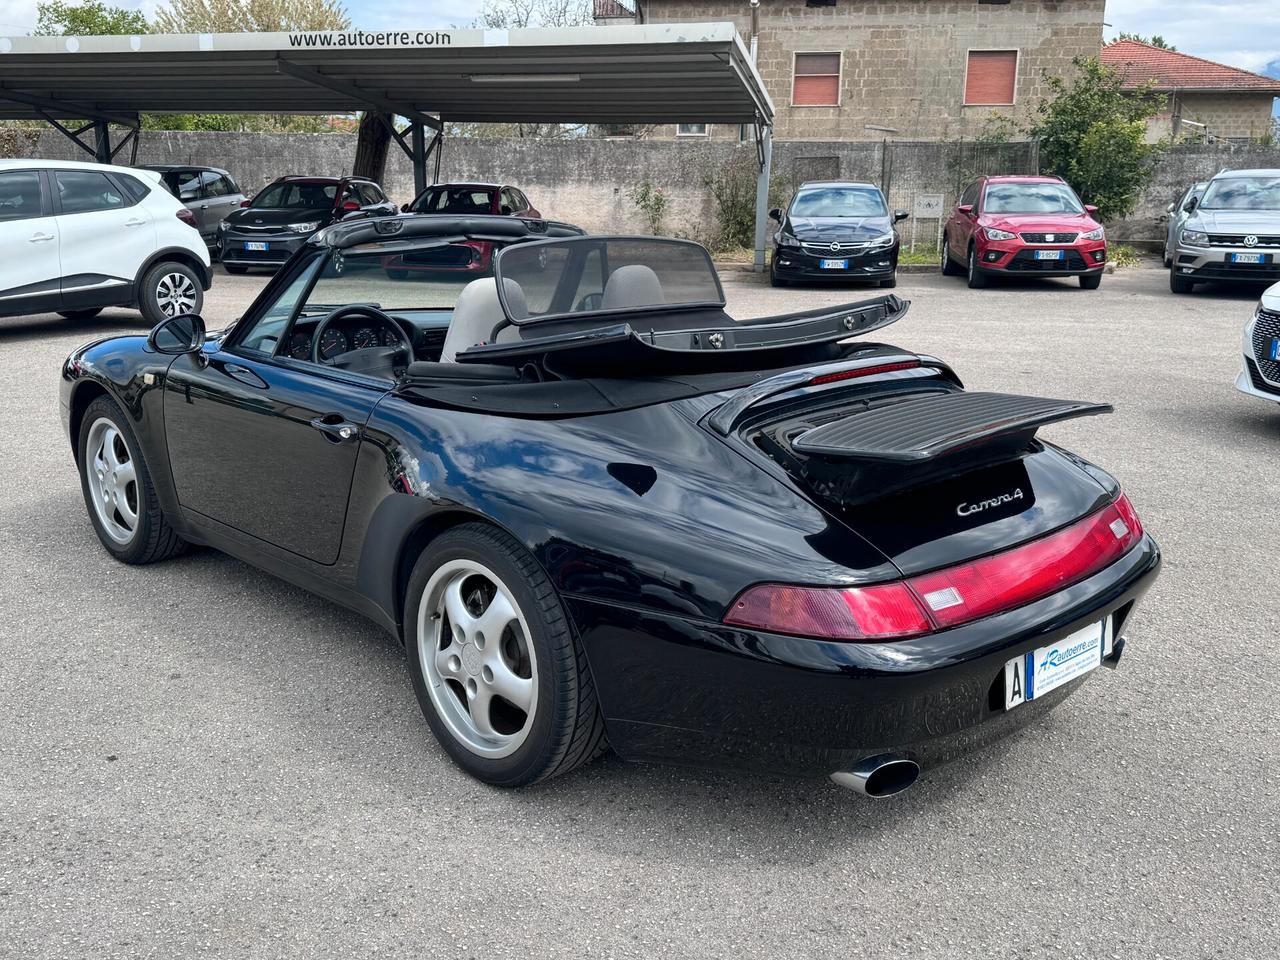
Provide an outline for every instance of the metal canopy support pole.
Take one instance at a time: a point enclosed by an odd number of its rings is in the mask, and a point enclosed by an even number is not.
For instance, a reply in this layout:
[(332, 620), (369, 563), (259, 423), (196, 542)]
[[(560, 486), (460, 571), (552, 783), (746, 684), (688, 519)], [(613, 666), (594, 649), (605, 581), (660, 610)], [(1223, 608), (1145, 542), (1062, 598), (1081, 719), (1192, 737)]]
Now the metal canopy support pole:
[(95, 120), (94, 125), (94, 140), (95, 148), (94, 153), (96, 161), (103, 164), (111, 164), (112, 155), (109, 126), (105, 120)]
[(757, 127), (757, 142), (759, 166), (756, 195), (754, 271), (759, 273), (765, 270), (765, 251), (768, 228), (768, 203), (772, 161), (772, 125), (760, 124)]
[(421, 123), (414, 122), (411, 127), (412, 147), (412, 158), (415, 187), (415, 197), (421, 194), (427, 187), (427, 174), (426, 170), (427, 152), (425, 140), (425, 129)]
[[(140, 123), (136, 117), (131, 120), (124, 118), (108, 120), (104, 118), (94, 119), (73, 130), (45, 111), (40, 109), (41, 116), (52, 126), (100, 163), (111, 164), (127, 144), (131, 147), (129, 166), (136, 164)], [(128, 132), (112, 147), (110, 124), (114, 122), (126, 127)], [(91, 131), (94, 133), (92, 143), (86, 141), (83, 136)]]

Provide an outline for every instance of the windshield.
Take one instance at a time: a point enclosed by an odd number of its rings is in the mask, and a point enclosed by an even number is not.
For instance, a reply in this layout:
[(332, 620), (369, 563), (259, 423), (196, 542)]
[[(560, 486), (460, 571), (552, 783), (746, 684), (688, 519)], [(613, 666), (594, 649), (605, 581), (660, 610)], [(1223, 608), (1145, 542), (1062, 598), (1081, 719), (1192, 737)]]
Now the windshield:
[(655, 238), (604, 238), (586, 237), (511, 246), (498, 257), (499, 292), (507, 318), (518, 324), (537, 320), (660, 307), (673, 308), (695, 306), (724, 307), (724, 295), (707, 250), (694, 242)]
[(492, 212), (492, 191), (487, 188), (469, 187), (439, 187), (427, 190), (414, 203), (411, 208), (412, 212), (423, 213), (443, 213), (464, 215), (479, 214), (488, 214)]
[(331, 183), (308, 182), (275, 183), (267, 187), (253, 199), (251, 206), (257, 209), (303, 209), (328, 210), (333, 208), (338, 185)]
[(1280, 176), (1227, 178), (1215, 180), (1210, 183), (1199, 206), (1203, 209), (1242, 210), (1280, 210)]
[(796, 196), (789, 211), (791, 217), (853, 218), (880, 217), (887, 216), (887, 208), (881, 192), (873, 187), (837, 186), (803, 188)]
[(1083, 214), (1083, 207), (1071, 188), (1062, 183), (992, 183), (987, 186), (984, 203), (983, 212), (998, 214)]

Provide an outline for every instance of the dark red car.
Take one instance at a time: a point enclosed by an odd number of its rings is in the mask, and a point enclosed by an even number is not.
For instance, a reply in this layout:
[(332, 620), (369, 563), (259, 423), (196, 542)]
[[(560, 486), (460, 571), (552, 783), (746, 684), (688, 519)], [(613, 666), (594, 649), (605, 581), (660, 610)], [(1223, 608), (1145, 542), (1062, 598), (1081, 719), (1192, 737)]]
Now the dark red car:
[(945, 226), (941, 257), (941, 270), (944, 275), (966, 274), (970, 288), (985, 287), (990, 276), (1079, 277), (1082, 288), (1097, 289), (1107, 260), (1105, 229), (1093, 216), (1098, 208), (1082, 203), (1073, 189), (1060, 178), (1037, 176), (992, 176), (979, 178), (965, 190)]
[[(403, 206), (403, 212), (412, 214), (460, 216), (475, 215), (515, 216), (524, 219), (542, 219), (542, 214), (534, 208), (521, 189), (508, 185), (477, 183), (446, 183), (429, 186), (413, 202)], [(494, 245), (487, 241), (468, 241), (464, 243), (388, 259), (384, 265), (388, 275), (394, 279), (405, 279), (414, 271), (441, 271), (486, 274), (490, 271)]]

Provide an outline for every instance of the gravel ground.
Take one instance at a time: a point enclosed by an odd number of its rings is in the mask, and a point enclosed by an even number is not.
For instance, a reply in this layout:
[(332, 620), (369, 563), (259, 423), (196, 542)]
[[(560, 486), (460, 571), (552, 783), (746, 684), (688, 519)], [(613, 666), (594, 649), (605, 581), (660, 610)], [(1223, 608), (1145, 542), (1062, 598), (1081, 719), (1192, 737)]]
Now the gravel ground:
[[(445, 759), (419, 715), (401, 653), (370, 623), (213, 551), (142, 570), (109, 561), (90, 529), (55, 404), (59, 360), (83, 340), (144, 327), (135, 315), (117, 309), (78, 325), (52, 317), (0, 320), (0, 396), (4, 397), (0, 593), (0, 955), (12, 957), (630, 957), (1263, 958), (1276, 956), (1280, 797), (1276, 615), (1267, 598), (1276, 568), (1275, 460), (1280, 409), (1234, 392), (1241, 329), (1257, 291), (1170, 296), (1164, 272), (1138, 268), (1107, 277), (1097, 293), (1060, 280), (977, 291), (933, 275), (904, 277), (899, 292), (915, 305), (886, 338), (949, 359), (971, 387), (1113, 401), (1116, 415), (1054, 426), (1047, 433), (1116, 472), (1166, 553), (1165, 570), (1135, 621), (1121, 670), (1104, 671), (1043, 723), (992, 749), (930, 773), (900, 799), (875, 803), (821, 782), (763, 779), (606, 761), (534, 789), (502, 793), (468, 780)], [(726, 280), (733, 313), (745, 318), (861, 297), (836, 288), (776, 291), (736, 272)], [(211, 327), (234, 320), (266, 278), (219, 276), (204, 310)]]

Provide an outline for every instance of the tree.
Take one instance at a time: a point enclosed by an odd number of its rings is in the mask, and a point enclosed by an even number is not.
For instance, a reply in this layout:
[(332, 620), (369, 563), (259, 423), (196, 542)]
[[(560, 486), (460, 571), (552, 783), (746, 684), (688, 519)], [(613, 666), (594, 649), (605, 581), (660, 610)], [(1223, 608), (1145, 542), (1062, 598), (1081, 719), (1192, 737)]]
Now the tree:
[(1160, 35), (1154, 35), (1148, 38), (1139, 34), (1121, 31), (1116, 38), (1118, 40), (1130, 40), (1167, 50), (1176, 52), (1177, 48), (1169, 43)]
[(1038, 142), (1042, 172), (1063, 177), (1087, 202), (1097, 205), (1103, 220), (1121, 218), (1131, 213), (1165, 146), (1147, 142), (1147, 121), (1161, 110), (1162, 100), (1149, 86), (1135, 90), (1124, 90), (1122, 75), (1091, 57), (1075, 59), (1076, 75), (1070, 82), (1060, 77), (1044, 77), (1052, 94), (1039, 102), (1028, 134)]
[(69, 3), (62, 0), (50, 0), (37, 4), (37, 20), (34, 36), (65, 36), (126, 35), (150, 33), (150, 27), (144, 14), (140, 11), (110, 6), (98, 0), (90, 0), (77, 4)]
[(156, 31), (162, 33), (273, 32), (316, 31), (345, 31), (351, 27), (351, 20), (340, 0), (170, 0), (169, 4), (157, 9), (154, 22)]

